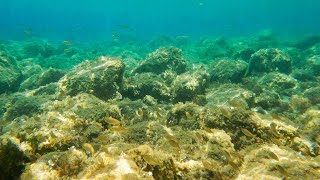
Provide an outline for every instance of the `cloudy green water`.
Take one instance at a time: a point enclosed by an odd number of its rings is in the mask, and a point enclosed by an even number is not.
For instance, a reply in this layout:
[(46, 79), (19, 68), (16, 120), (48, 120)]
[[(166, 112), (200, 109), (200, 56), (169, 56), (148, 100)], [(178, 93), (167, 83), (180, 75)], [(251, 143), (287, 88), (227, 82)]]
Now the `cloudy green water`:
[(320, 16), (320, 1), (312, 0), (258, 0), (169, 0), (86, 0), (11, 0), (0, 0), (0, 38), (17, 40), (25, 38), (22, 32), (27, 30), (32, 32), (32, 36), (43, 38), (57, 40), (64, 39), (81, 40), (85, 41), (94, 40), (105, 40), (111, 37), (115, 31), (124, 31), (132, 37), (146, 39), (158, 35), (180, 35), (192, 36), (215, 35), (231, 36), (246, 35), (265, 29), (272, 29), (280, 33), (287, 34), (307, 34), (319, 32), (320, 26), (320, 21), (316, 21)]

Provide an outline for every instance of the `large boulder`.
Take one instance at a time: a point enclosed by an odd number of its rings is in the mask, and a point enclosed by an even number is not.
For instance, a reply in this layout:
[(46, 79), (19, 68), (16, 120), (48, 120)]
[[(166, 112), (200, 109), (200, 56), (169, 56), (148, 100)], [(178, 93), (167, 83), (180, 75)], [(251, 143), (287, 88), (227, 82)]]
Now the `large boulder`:
[(242, 78), (245, 74), (248, 64), (244, 61), (240, 60), (232, 61), (226, 60), (222, 60), (211, 66), (209, 73), (211, 77), (210, 78), (211, 81), (224, 82), (230, 82), (237, 83), (241, 82)]
[(182, 102), (191, 101), (198, 95), (202, 95), (205, 93), (205, 89), (208, 84), (209, 79), (209, 75), (204, 67), (205, 66), (200, 66), (200, 67), (192, 71), (187, 72), (177, 76), (173, 81), (171, 84), (172, 89), (171, 89), (174, 102)]
[(247, 70), (246, 75), (256, 74), (259, 73), (272, 72), (276, 71), (287, 74), (291, 73), (292, 69), (291, 64), (291, 60), (285, 53), (280, 50), (275, 48), (270, 48), (272, 49), (261, 49), (252, 55), (250, 60), (248, 69)]
[(154, 52), (150, 53), (145, 60), (140, 63), (133, 71), (133, 73), (138, 73), (151, 72), (156, 74), (160, 74), (166, 71), (167, 70), (171, 70), (177, 73), (178, 74), (185, 72), (186, 68), (186, 64), (185, 60), (182, 55), (182, 50), (174, 47), (161, 47)]
[(122, 90), (123, 84), (123, 75), (125, 66), (121, 60), (109, 57), (104, 56), (94, 61), (86, 61), (80, 64), (75, 67), (62, 78), (59, 82), (59, 96), (63, 96), (67, 95), (74, 96), (80, 93), (87, 93), (92, 94), (101, 99), (106, 100), (117, 97)]
[(140, 73), (142, 74), (137, 74), (126, 79), (124, 87), (124, 91), (123, 94), (124, 96), (134, 100), (138, 99), (142, 99), (146, 96), (148, 95), (159, 100), (168, 100), (170, 99), (170, 95), (169, 88), (163, 79), (158, 75), (156, 75), (152, 73)]

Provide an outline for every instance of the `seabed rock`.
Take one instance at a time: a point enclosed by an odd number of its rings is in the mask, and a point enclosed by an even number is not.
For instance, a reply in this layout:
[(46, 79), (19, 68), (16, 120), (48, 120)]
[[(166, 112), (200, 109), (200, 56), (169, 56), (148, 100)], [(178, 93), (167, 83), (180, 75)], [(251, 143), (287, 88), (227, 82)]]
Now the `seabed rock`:
[(81, 93), (87, 93), (92, 94), (101, 99), (106, 100), (119, 97), (121, 91), (123, 87), (123, 81), (124, 65), (120, 59), (113, 58), (109, 57), (101, 57), (97, 60), (93, 61), (87, 61), (80, 64), (75, 67), (64, 76), (59, 82), (59, 95), (62, 96), (68, 96), (66, 95), (74, 96)]
[(4, 53), (0, 51), (0, 94), (7, 92), (14, 91), (16, 91), (19, 87), (20, 82), (21, 82), (23, 77), (21, 71), (19, 70), (15, 60), (14, 57), (8, 56)]
[(186, 64), (185, 60), (182, 55), (182, 50), (174, 47), (161, 47), (154, 52), (150, 53), (145, 60), (140, 63), (133, 71), (133, 73), (137, 73), (150, 72), (157, 74), (161, 74), (167, 70), (171, 70), (177, 73), (178, 74), (180, 74), (186, 71)]
[(214, 64), (212, 68), (210, 68), (209, 73), (211, 77), (210, 80), (214, 82), (218, 82), (222, 83), (229, 82), (237, 83), (241, 82), (242, 78), (245, 74), (248, 65), (245, 61), (239, 60), (235, 61), (231, 60), (222, 60)]
[(284, 52), (280, 50), (275, 48), (270, 48), (272, 49), (262, 49), (256, 52), (252, 55), (250, 60), (248, 69), (247, 70), (246, 75), (250, 75), (258, 73), (269, 72), (277, 71), (283, 73), (287, 74), (291, 73), (292, 70), (291, 65), (291, 59)]

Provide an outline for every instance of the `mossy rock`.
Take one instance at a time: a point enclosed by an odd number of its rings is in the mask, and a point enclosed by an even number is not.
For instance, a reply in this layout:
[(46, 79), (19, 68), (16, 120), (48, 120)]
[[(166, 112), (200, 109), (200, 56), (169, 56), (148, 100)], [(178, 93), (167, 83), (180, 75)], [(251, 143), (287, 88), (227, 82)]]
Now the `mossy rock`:
[(35, 57), (39, 55), (40, 55), (43, 57), (49, 57), (57, 53), (57, 48), (55, 47), (51, 44), (45, 41), (39, 40), (33, 40), (35, 41), (30, 41), (24, 44), (23, 49), (25, 58), (30, 57)]
[(260, 86), (263, 88), (270, 90), (272, 90), (279, 93), (283, 93), (283, 91), (296, 88), (298, 85), (298, 81), (290, 76), (287, 75), (282, 73), (274, 72), (273, 73), (269, 73), (261, 77), (258, 81), (256, 85)]
[(186, 71), (186, 64), (185, 60), (182, 55), (182, 50), (175, 47), (169, 46), (171, 47), (162, 47), (158, 49), (154, 52), (150, 53), (145, 60), (140, 63), (133, 71), (133, 73), (138, 73), (151, 72), (156, 74), (160, 74), (166, 71), (167, 70), (171, 70), (177, 73), (178, 74), (180, 74)]
[(119, 59), (108, 57), (101, 57), (97, 60), (93, 61), (87, 61), (80, 64), (75, 67), (64, 76), (59, 82), (59, 96), (67, 96), (65, 95), (75, 96), (81, 93), (87, 93), (92, 94), (101, 99), (106, 100), (119, 97), (120, 93), (123, 88), (123, 80), (124, 66), (123, 62)]
[(14, 95), (14, 96), (10, 98), (6, 105), (6, 111), (4, 114), (4, 119), (10, 121), (14, 120), (15, 118), (20, 117), (24, 115), (27, 116), (31, 116), (34, 114), (42, 112), (41, 105), (49, 100), (47, 96), (31, 96), (19, 95)]
[(170, 99), (170, 95), (169, 88), (163, 79), (159, 76), (155, 74), (151, 73), (141, 73), (126, 79), (125, 82), (123, 94), (124, 96), (134, 100), (138, 99), (142, 99), (147, 95), (149, 95), (159, 100), (163, 101), (167, 101)]
[(309, 99), (311, 103), (315, 105), (320, 103), (320, 87), (313, 87), (308, 89), (307, 89), (303, 92), (303, 96)]
[(211, 81), (224, 82), (230, 82), (237, 83), (241, 82), (242, 78), (245, 74), (248, 65), (245, 61), (237, 60), (236, 61), (230, 60), (222, 60), (212, 65), (212, 66), (209, 71)]
[(65, 75), (65, 71), (59, 69), (49, 68), (49, 69), (40, 74), (36, 74), (27, 79), (22, 83), (21, 82), (20, 91), (29, 89), (29, 90), (37, 88), (41, 86), (44, 86), (50, 83), (54, 82), (58, 82), (60, 78), (64, 76)]
[(21, 82), (23, 77), (21, 72), (18, 68), (16, 62), (14, 58), (10, 56), (8, 56), (2, 52), (0, 52), (0, 94), (7, 92), (14, 91), (16, 91), (19, 87), (20, 82)]
[(169, 126), (180, 126), (184, 129), (192, 130), (201, 128), (200, 127), (200, 123), (199, 119), (200, 113), (200, 106), (197, 105), (192, 103), (184, 103), (186, 104), (180, 103), (176, 103), (169, 112), (167, 116), (167, 120), (166, 124)]
[(6, 136), (2, 136), (0, 139), (0, 172), (1, 176), (0, 179), (18, 179), (22, 172), (23, 172), (25, 165), (25, 163), (29, 161), (29, 160), (27, 156), (23, 151), (20, 146), (20, 143), (18, 138)]
[(190, 71), (179, 75), (175, 78), (171, 84), (171, 92), (173, 97), (173, 101), (176, 102), (182, 102), (191, 101), (197, 96), (205, 93), (205, 88), (207, 87), (209, 80), (209, 75), (203, 65), (193, 71)]
[(246, 75), (250, 75), (260, 73), (270, 72), (277, 71), (281, 73), (289, 74), (292, 70), (290, 57), (280, 50), (275, 48), (270, 48), (272, 49), (261, 49), (253, 54), (251, 57), (248, 68), (246, 74)]

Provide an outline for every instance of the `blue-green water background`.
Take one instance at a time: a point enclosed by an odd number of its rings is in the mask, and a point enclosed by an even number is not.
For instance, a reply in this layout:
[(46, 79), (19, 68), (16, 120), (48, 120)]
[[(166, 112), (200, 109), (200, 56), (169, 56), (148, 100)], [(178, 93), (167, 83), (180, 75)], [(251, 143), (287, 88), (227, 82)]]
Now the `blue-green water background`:
[(231, 36), (248, 35), (264, 29), (270, 29), (285, 34), (303, 34), (318, 33), (320, 29), (320, 1), (314, 0), (156, 0), (55, 0), (0, 0), (0, 39), (7, 39), (22, 40), (26, 37), (22, 32), (27, 31), (32, 33), (32, 36), (49, 39), (58, 40), (65, 39), (69, 40), (86, 41), (106, 40), (112, 38), (112, 34), (117, 33), (122, 33), (134, 38), (147, 39), (157, 35), (192, 36), (214, 35)]

